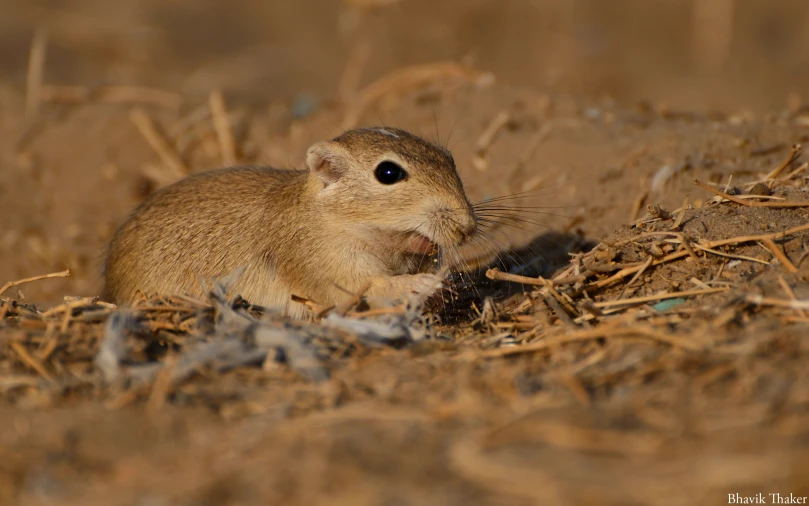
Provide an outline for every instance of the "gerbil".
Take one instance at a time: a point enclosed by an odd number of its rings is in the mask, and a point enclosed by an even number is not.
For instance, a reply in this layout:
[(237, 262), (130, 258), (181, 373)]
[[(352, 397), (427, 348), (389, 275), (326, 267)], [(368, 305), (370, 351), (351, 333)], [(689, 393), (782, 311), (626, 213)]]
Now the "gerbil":
[(252, 304), (279, 309), (297, 319), (308, 314), (305, 305), (291, 301), (292, 294), (326, 305), (337, 304), (368, 284), (368, 296), (395, 299), (411, 293), (428, 294), (440, 288), (442, 280), (424, 258), (433, 248), (456, 249), (474, 233), (478, 225), (449, 151), (403, 130), (390, 128), (367, 128), (348, 131), (332, 140), (313, 144), (305, 155), (308, 172), (267, 168), (229, 168), (190, 176), (149, 196), (115, 233), (108, 250), (104, 269), (105, 285), (102, 298), (120, 304), (133, 303), (138, 293), (202, 295), (201, 279), (219, 278), (244, 265), (245, 271), (232, 289)]

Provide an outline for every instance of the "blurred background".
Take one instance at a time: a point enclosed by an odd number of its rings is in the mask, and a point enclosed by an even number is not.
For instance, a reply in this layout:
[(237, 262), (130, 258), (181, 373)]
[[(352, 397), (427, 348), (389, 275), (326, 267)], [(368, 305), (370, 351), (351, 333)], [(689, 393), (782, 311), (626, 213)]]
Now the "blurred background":
[(462, 60), (495, 74), (502, 83), (533, 86), (548, 91), (610, 96), (624, 103), (647, 100), (692, 110), (777, 109), (809, 85), (809, 3), (798, 0), (333, 0), (270, 1), (252, 0), (37, 0), (2, 0), (0, 10), (0, 70), (2, 79), (23, 86), (30, 45), (35, 29), (47, 30), (48, 62), (45, 82), (76, 85), (119, 84), (150, 86), (201, 95), (219, 87), (246, 101), (264, 102), (310, 95), (324, 100), (403, 65), (441, 60)]

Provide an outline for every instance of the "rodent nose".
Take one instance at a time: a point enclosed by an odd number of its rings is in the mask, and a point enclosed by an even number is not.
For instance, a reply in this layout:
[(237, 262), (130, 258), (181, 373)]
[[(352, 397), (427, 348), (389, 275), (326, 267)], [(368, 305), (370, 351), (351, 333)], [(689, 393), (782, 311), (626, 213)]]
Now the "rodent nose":
[(477, 231), (477, 220), (472, 209), (468, 207), (447, 207), (438, 208), (435, 212), (434, 217), (436, 224), (440, 224), (439, 228), (443, 229), (443, 233), (448, 241), (455, 244), (462, 243), (469, 239)]
[(460, 230), (463, 240), (469, 239), (473, 235), (477, 229), (477, 221), (471, 209), (467, 213), (463, 215), (460, 221)]

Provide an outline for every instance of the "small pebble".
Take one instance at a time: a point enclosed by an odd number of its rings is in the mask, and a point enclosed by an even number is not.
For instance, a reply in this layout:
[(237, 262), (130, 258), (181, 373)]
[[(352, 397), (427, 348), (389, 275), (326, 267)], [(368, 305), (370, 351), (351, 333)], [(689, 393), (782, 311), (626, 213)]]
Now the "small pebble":
[(763, 183), (757, 183), (750, 189), (749, 194), (752, 195), (770, 196), (772, 193), (771, 189), (767, 185)]

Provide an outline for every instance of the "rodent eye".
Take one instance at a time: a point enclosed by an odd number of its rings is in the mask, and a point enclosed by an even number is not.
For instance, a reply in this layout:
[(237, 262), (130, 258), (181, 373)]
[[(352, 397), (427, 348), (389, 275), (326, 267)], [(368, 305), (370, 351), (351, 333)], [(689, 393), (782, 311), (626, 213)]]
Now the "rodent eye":
[(407, 172), (402, 167), (395, 163), (390, 161), (383, 161), (376, 167), (375, 172), (376, 179), (381, 183), (387, 185), (391, 185), (403, 180), (407, 177)]

